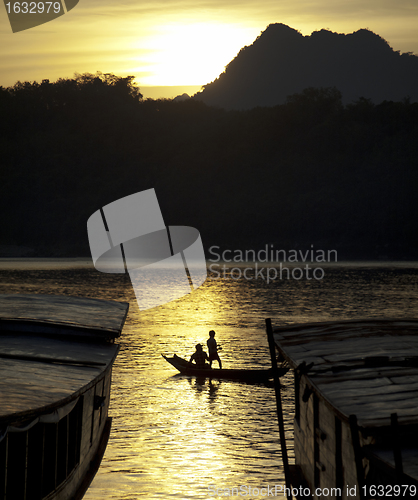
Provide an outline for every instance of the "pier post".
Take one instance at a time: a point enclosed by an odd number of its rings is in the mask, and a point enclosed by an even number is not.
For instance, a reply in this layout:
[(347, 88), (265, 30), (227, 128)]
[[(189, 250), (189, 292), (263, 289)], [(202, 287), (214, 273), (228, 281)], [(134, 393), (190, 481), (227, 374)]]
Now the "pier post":
[(393, 452), (395, 465), (395, 468), (398, 481), (401, 482), (403, 473), (403, 467), (401, 449), (398, 430), (398, 418), (397, 413), (391, 413), (391, 428)]
[(283, 412), (281, 398), (281, 390), (280, 379), (278, 374), (278, 370), (273, 332), (270, 317), (264, 321), (266, 321), (266, 328), (270, 352), (273, 374), (276, 399), (276, 404), (279, 428), (282, 459), (284, 468), (286, 488), (287, 488), (287, 499), (292, 500), (291, 489), (290, 472), (288, 458), (284, 425)]

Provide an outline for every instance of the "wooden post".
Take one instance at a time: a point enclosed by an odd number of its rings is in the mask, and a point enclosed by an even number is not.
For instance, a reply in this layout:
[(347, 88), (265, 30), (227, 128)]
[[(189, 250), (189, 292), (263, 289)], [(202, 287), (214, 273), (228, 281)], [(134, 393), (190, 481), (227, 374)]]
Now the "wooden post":
[(360, 500), (364, 500), (365, 496), (363, 491), (364, 481), (364, 472), (362, 460), (362, 452), (360, 444), (359, 433), (359, 429), (357, 423), (357, 419), (356, 415), (349, 415), (349, 421), (350, 427), (356, 467), (357, 478), (359, 489), (359, 496)]
[(282, 407), (280, 385), (280, 379), (278, 374), (278, 370), (273, 332), (271, 323), (271, 319), (267, 318), (266, 321), (266, 328), (270, 352), (273, 373), (278, 421), (282, 459), (284, 468), (286, 488), (287, 488), (287, 498), (291, 500), (292, 496), (290, 492), (291, 489), (290, 472), (287, 451)]
[(400, 482), (402, 477), (403, 471), (401, 448), (399, 440), (398, 429), (398, 422), (397, 413), (391, 413), (391, 420), (392, 442), (394, 459), (396, 472), (398, 481)]

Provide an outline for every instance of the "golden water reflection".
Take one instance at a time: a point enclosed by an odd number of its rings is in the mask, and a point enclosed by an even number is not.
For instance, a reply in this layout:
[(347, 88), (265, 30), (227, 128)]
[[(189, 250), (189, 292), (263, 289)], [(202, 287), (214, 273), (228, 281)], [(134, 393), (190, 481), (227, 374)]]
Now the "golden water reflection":
[[(111, 436), (101, 467), (85, 497), (89, 500), (168, 499), (210, 499), (209, 487), (230, 488), (242, 486), (262, 487), (284, 483), (273, 388), (262, 385), (250, 385), (237, 382), (200, 380), (176, 375), (176, 370), (162, 358), (161, 353), (176, 354), (187, 358), (191, 355), (197, 342), (205, 344), (209, 330), (215, 329), (219, 343), (224, 349), (220, 352), (224, 367), (257, 368), (269, 366), (269, 356), (264, 325), (265, 317), (271, 317), (274, 325), (293, 322), (362, 317), (411, 317), (416, 315), (418, 295), (418, 267), (338, 267), (328, 270), (323, 281), (279, 281), (268, 285), (261, 280), (209, 280), (196, 291), (178, 300), (152, 310), (139, 311), (129, 279), (119, 275), (104, 275), (86, 267), (71, 268), (55, 266), (0, 269), (0, 293), (48, 293), (77, 295), (130, 301), (130, 310), (120, 343), (121, 349), (114, 367), (110, 413), (113, 419)], [(292, 457), (292, 374), (284, 378), (283, 402), (290, 455)]]
[[(163, 360), (158, 349), (161, 344), (159, 334), (154, 342), (139, 343), (149, 354), (140, 364), (132, 363), (132, 350), (124, 344), (114, 370), (112, 410), (114, 426), (104, 463), (88, 494), (92, 498), (152, 498), (160, 496), (164, 498), (207, 498), (209, 485), (215, 484), (222, 488), (250, 484), (255, 486), (268, 481), (273, 484), (283, 479), (279, 457), (279, 447), (274, 398), (271, 387), (243, 384), (235, 382), (202, 380), (175, 375), (174, 369)], [(260, 335), (248, 332), (248, 336), (235, 351), (241, 359), (236, 364), (244, 365), (260, 351)], [(176, 328), (166, 329), (165, 347), (179, 345), (177, 352), (190, 355), (192, 351), (184, 331), (176, 338)], [(230, 366), (234, 365), (228, 347), (237, 342), (240, 331), (235, 328), (224, 328), (218, 332), (224, 341), (223, 361)], [(105, 477), (107, 466), (121, 482), (119, 491), (112, 496), (102, 488), (101, 477)], [(258, 360), (258, 365), (267, 364), (267, 348)], [(127, 327), (125, 340), (136, 332), (136, 328)], [(146, 335), (152, 335), (152, 328), (146, 328)], [(119, 460), (121, 448), (126, 460)], [(250, 355), (247, 359), (244, 355), (245, 351)], [(133, 490), (126, 485), (135, 485)]]

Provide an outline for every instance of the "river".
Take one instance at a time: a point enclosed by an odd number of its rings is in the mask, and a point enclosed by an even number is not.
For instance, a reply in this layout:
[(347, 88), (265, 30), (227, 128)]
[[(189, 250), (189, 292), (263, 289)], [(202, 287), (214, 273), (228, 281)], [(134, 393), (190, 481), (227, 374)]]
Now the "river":
[[(86, 500), (182, 499), (203, 499), (227, 496), (239, 492), (238, 498), (261, 498), (263, 488), (278, 486), (279, 499), (284, 480), (273, 388), (262, 384), (254, 385), (230, 381), (202, 381), (180, 375), (161, 357), (164, 353), (190, 357), (197, 342), (206, 345), (209, 330), (215, 330), (224, 367), (257, 368), (270, 366), (264, 319), (271, 318), (274, 326), (299, 322), (375, 317), (417, 317), (418, 293), (418, 263), (343, 263), (325, 266), (322, 279), (309, 278), (267, 280), (250, 272), (245, 277), (236, 269), (232, 275), (212, 273), (200, 288), (180, 299), (154, 309), (139, 311), (129, 277), (121, 275), (108, 275), (96, 272), (88, 260), (23, 260), (1, 259), (0, 264), (0, 293), (38, 293), (71, 295), (129, 301), (130, 309), (120, 342), (121, 348), (114, 366), (110, 414), (113, 418), (112, 431), (102, 465), (85, 497)], [(282, 390), (288, 449), (292, 458), (292, 376), (290, 372), (284, 377)]]

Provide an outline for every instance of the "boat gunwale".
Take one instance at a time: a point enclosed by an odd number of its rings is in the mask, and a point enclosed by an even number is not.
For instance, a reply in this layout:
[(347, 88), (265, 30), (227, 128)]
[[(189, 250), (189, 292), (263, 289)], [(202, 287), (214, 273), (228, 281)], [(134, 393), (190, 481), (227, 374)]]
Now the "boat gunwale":
[[(359, 319), (339, 320), (334, 320), (322, 322), (316, 322), (300, 323), (276, 327), (272, 330), (274, 335), (280, 335), (280, 332), (289, 331), (298, 331), (318, 327), (333, 327), (340, 326), (341, 328), (355, 324), (381, 324), (389, 326), (392, 323), (410, 323), (418, 328), (418, 319), (414, 318), (357, 318)], [(300, 364), (295, 363), (294, 359), (285, 351), (286, 347), (280, 345), (281, 341), (286, 342), (286, 338), (279, 339), (275, 336), (275, 344), (281, 356), (289, 365), (294, 372), (300, 372), (299, 384), (303, 378), (306, 386), (315, 393), (317, 397), (343, 421), (349, 422), (349, 416), (337, 407), (323, 392), (316, 384), (311, 377), (320, 373), (312, 373), (300, 371)], [(358, 422), (357, 424), (360, 431), (365, 435), (374, 435), (383, 429), (390, 428), (390, 423), (386, 423), (391, 416), (376, 418), (371, 422)], [(406, 416), (402, 418), (402, 425), (417, 425), (418, 419), (417, 417)], [(363, 369), (370, 369), (370, 377), (365, 374), (367, 379), (376, 379), (373, 375), (375, 368), (371, 367), (358, 368)], [(318, 335), (332, 335), (333, 332), (318, 332)], [(384, 426), (379, 424), (378, 420), (385, 422)], [(304, 344), (308, 345), (312, 341), (308, 340)], [(394, 336), (402, 337), (403, 334)], [(315, 337), (315, 332), (311, 334)], [(329, 367), (333, 364), (329, 362)]]
[(227, 380), (258, 381), (267, 381), (273, 379), (273, 372), (271, 368), (253, 369), (229, 369), (205, 368), (199, 368), (191, 366), (184, 366), (178, 367), (172, 362), (177, 359), (182, 361), (180, 362), (190, 363), (175, 354), (172, 358), (162, 354), (163, 358), (170, 364), (180, 372), (178, 375), (192, 376), (206, 378), (219, 378)]
[(62, 399), (54, 401), (53, 403), (34, 409), (26, 410), (5, 415), (0, 415), (0, 425), (5, 425), (3, 424), (11, 425), (19, 423), (38, 417), (42, 415), (51, 413), (57, 409), (67, 405), (79, 397), (105, 377), (109, 370), (111, 370), (120, 348), (120, 344), (115, 344), (115, 351), (112, 357), (103, 369), (89, 382), (78, 389), (70, 395)]
[(407, 322), (416, 323), (418, 328), (418, 318), (404, 317), (406, 318), (396, 317), (380, 318), (366, 317), (361, 317), (357, 318), (345, 319), (337, 320), (317, 321), (293, 323), (285, 325), (275, 326), (273, 330), (274, 335), (280, 331), (323, 326), (343, 325), (348, 324), (346, 325), (357, 323), (379, 323), (402, 322)]
[[(129, 302), (78, 296), (47, 294), (0, 294), (0, 299), (23, 301), (30, 299), (36, 300), (37, 304), (50, 302), (53, 307), (57, 307), (64, 308), (70, 304), (74, 306), (79, 304), (81, 308), (85, 308), (89, 305), (97, 304), (104, 307), (106, 304), (110, 307), (119, 309), (123, 313), (119, 319), (117, 327), (108, 327), (95, 324), (78, 322), (61, 318), (50, 319), (45, 317), (38, 317), (29, 315), (9, 316), (0, 313), (0, 336), (2, 330), (7, 330), (7, 326), (20, 327), (28, 327), (32, 326), (39, 327), (45, 327), (55, 330), (67, 330), (71, 332), (80, 333), (89, 333), (91, 338), (116, 338), (120, 337), (129, 311)], [(32, 333), (26, 329), (20, 330), (23, 333)], [(38, 331), (33, 333), (38, 336)], [(64, 332), (57, 335), (65, 335)]]
[[(112, 340), (120, 337), (122, 332), (123, 327), (117, 331), (111, 329), (89, 326), (67, 322), (58, 322), (50, 320), (41, 320), (21, 318), (4, 318), (0, 317), (0, 339), (3, 332), (18, 332), (29, 336), (53, 338), (74, 338), (78, 341), (85, 339), (87, 341), (96, 340), (106, 342), (107, 339)], [(29, 327), (42, 328), (42, 331), (35, 331)], [(124, 320), (126, 320), (126, 314)]]
[[(4, 413), (0, 415), (0, 426), (5, 433), (18, 430), (12, 427), (20, 427), (26, 434), (26, 460), (28, 455), (27, 447), (30, 427), (39, 423), (39, 417), (52, 414), (68, 405), (72, 408), (79, 398), (87, 398), (88, 406), (82, 406), (73, 425), (68, 417), (69, 408), (65, 408), (66, 413), (67, 448), (71, 434), (71, 425), (77, 426), (77, 440), (74, 463), (70, 472), (67, 452), (65, 475), (57, 486), (57, 461), (51, 468), (53, 474), (55, 466), (55, 488), (42, 499), (71, 498), (81, 500), (99, 468), (110, 435), (111, 419), (108, 415), (110, 401), (112, 368), (121, 346), (114, 340), (122, 334), (130, 303), (70, 296), (52, 296), (52, 302), (48, 302), (49, 295), (38, 296), (34, 306), (29, 312), (34, 314), (32, 318), (25, 318), (25, 306), (31, 296), (25, 293), (25, 297), (7, 311), (8, 304), (12, 305), (14, 295), (3, 295), (2, 308), (3, 313), (0, 318), (0, 342), (4, 360), (14, 360), (1, 365), (9, 375), (2, 386), (7, 399), (10, 395), (10, 404), (5, 406)], [(96, 401), (97, 385), (100, 389), (101, 401), (106, 398), (104, 422), (102, 422), (102, 408), (96, 433), (98, 401)], [(85, 425), (93, 415), (90, 435), (84, 433)], [(87, 445), (90, 438), (90, 445), (85, 454), (81, 452), (84, 441)], [(39, 364), (53, 363), (56, 368), (42, 366), (38, 368)], [(58, 434), (56, 436), (54, 453), (58, 453)], [(4, 478), (5, 492), (9, 475)], [(56, 433), (60, 427), (54, 418)], [(25, 471), (25, 493), (28, 485)], [(43, 444), (42, 457), (47, 453)], [(62, 421), (64, 417), (58, 413), (57, 417)], [(39, 389), (44, 382), (44, 393)], [(40, 393), (31, 395), (31, 391), (37, 393), (37, 386)], [(103, 328), (97, 325), (103, 321)], [(27, 399), (20, 399), (23, 393)], [(6, 454), (6, 471), (8, 466)]]
[[(104, 360), (103, 364), (91, 365), (92, 369), (101, 370), (90, 381), (80, 386), (69, 395), (54, 401), (45, 405), (0, 415), (0, 425), (18, 423), (49, 413), (69, 403), (98, 383), (112, 367), (121, 346), (113, 341), (120, 336), (126, 321), (130, 303), (111, 300), (77, 296), (45, 294), (1, 294), (2, 306), (13, 305), (13, 299), (18, 303), (16, 311), (19, 313), (25, 303), (34, 299), (34, 317), (30, 319), (19, 316), (7, 315), (3, 313), (0, 317), (0, 342), (3, 335), (17, 334), (35, 339), (40, 338), (49, 338), (58, 341), (65, 340), (75, 344), (89, 344), (93, 347), (100, 345), (111, 347), (113, 351), (108, 359)], [(44, 311), (50, 303), (55, 315), (67, 307), (79, 307), (88, 310), (88, 306), (93, 307), (90, 311), (94, 311), (96, 304), (102, 316), (106, 314), (106, 310), (117, 312), (117, 328), (105, 327), (101, 328), (91, 323), (65, 321), (61, 316), (51, 319), (46, 318)], [(24, 354), (20, 361), (24, 363), (43, 362), (66, 365), (66, 360), (54, 359), (35, 359), (26, 359)], [(67, 364), (75, 367), (90, 368), (83, 365), (83, 361), (79, 363), (75, 361)], [(7, 354), (4, 358), (8, 358)]]

